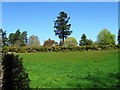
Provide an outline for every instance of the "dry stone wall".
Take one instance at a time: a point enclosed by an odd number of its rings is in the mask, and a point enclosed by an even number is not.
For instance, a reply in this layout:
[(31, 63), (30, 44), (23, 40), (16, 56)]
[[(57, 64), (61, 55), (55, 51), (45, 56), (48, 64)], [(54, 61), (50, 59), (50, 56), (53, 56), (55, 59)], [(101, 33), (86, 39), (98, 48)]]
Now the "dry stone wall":
[(3, 76), (2, 63), (2, 33), (0, 31), (0, 90), (2, 89), (2, 80)]

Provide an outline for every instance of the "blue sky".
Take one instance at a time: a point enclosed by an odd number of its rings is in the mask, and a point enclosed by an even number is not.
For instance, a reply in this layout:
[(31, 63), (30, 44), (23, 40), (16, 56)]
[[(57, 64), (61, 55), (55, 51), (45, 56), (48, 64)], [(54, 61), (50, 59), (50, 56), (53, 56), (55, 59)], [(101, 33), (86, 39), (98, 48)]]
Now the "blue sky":
[(118, 3), (116, 2), (73, 2), (30, 2), (3, 2), (2, 5), (2, 28), (7, 31), (8, 35), (11, 33), (15, 32), (18, 28), (19, 29), (22, 31), (27, 31), (28, 33), (28, 37), (33, 34), (39, 37), (41, 45), (43, 42), (49, 38), (53, 39), (58, 42), (60, 42), (59, 41), (58, 37), (54, 35), (54, 30), (53, 25), (54, 27), (54, 21), (56, 20), (59, 13), (59, 12), (64, 11), (71, 17), (69, 23), (72, 24), (71, 29), (74, 32), (69, 36), (72, 36), (76, 38), (79, 43), (79, 41), (83, 33), (85, 33), (88, 38), (94, 40), (92, 41), (96, 41), (98, 33), (103, 29), (106, 28), (110, 30), (111, 32), (117, 36), (118, 28)]
[(2, 0), (0, 1), (7, 2), (118, 2), (120, 0)]

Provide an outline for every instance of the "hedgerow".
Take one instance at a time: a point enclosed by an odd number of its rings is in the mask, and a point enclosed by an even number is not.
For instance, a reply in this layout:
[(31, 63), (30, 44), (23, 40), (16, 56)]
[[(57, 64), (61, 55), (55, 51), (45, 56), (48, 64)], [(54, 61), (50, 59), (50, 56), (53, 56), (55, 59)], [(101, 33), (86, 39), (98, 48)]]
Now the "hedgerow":
[(75, 51), (81, 51), (96, 50), (106, 50), (119, 49), (120, 47), (120, 45), (96, 45), (92, 46), (38, 46), (34, 47), (36, 46), (32, 47), (34, 46), (30, 47), (26, 46), (22, 47), (5, 47), (7, 46), (3, 47), (3, 51), (5, 52), (9, 52), (24, 53), (39, 52), (60, 52)]

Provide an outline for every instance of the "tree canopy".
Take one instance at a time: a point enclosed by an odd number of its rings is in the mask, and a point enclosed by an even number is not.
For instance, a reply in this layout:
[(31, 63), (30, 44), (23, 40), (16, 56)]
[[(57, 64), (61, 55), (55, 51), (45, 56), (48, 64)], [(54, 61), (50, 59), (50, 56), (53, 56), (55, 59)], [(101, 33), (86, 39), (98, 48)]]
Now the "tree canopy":
[(66, 39), (65, 40), (64, 44), (67, 46), (77, 46), (77, 44), (78, 44), (76, 39), (73, 37), (69, 37)]
[(101, 45), (115, 45), (115, 35), (114, 34), (110, 34), (112, 33), (107, 29), (102, 29), (104, 30), (100, 31), (97, 37), (97, 42)]
[(86, 45), (87, 38), (85, 34), (83, 34), (80, 41), (79, 45), (82, 46)]
[(89, 46), (92, 45), (93, 41), (91, 39), (87, 39), (87, 36), (84, 34), (83, 34), (80, 41), (78, 42), (80, 42), (79, 45), (82, 46), (87, 46), (85, 45)]
[(48, 40), (44, 41), (44, 46), (51, 46), (55, 45), (56, 42), (53, 40), (52, 40), (49, 38)]
[(94, 42), (90, 39), (87, 39), (86, 41), (86, 45), (91, 46), (93, 43)]
[(70, 30), (71, 24), (68, 24), (68, 22), (70, 18), (71, 17), (68, 17), (67, 13), (63, 12), (60, 12), (58, 17), (57, 15), (57, 19), (58, 20), (54, 21), (54, 28), (57, 30), (54, 30), (56, 36), (57, 35), (60, 39), (60, 41), (62, 42), (62, 46), (64, 44), (64, 40), (72, 33), (72, 30)]
[(37, 36), (33, 35), (32, 34), (29, 38), (28, 43), (29, 46), (39, 46), (40, 44), (39, 38)]
[(9, 43), (10, 45), (21, 46), (25, 46), (27, 42), (27, 31), (25, 31), (21, 33), (19, 29), (14, 33), (10, 33), (9, 36), (8, 40), (9, 38)]

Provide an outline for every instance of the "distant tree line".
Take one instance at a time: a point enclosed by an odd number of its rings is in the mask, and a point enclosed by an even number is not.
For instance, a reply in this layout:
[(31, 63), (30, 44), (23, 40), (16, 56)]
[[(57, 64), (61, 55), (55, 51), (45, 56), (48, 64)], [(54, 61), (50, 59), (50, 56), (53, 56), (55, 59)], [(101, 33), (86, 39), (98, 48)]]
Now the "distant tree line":
[[(115, 39), (116, 38), (114, 34), (113, 34), (107, 29), (106, 28), (100, 31), (97, 37), (97, 41), (93, 42), (92, 40), (87, 38), (86, 34), (82, 34), (81, 38), (80, 39), (78, 44), (77, 40), (73, 37), (69, 37), (72, 33), (74, 31), (70, 30), (71, 24), (68, 24), (68, 23), (70, 19), (70, 17), (68, 17), (67, 13), (63, 12), (61, 12), (60, 12), (58, 17), (57, 15), (57, 20), (54, 21), (54, 28), (55, 28), (54, 32), (56, 36), (60, 39), (60, 42), (59, 43), (54, 40), (50, 39), (50, 38), (47, 40), (45, 40), (43, 46), (78, 46), (76, 45), (83, 46), (100, 45), (114, 45), (116, 44)], [(27, 35), (27, 31), (25, 31), (21, 32), (19, 28), (15, 33), (10, 33), (8, 37), (6, 36), (7, 32), (1, 29), (0, 30), (2, 34), (2, 40), (3, 46), (40, 46), (40, 41), (38, 37), (39, 36), (31, 35), (28, 39)], [(119, 28), (118, 34), (118, 38), (117, 40), (119, 45), (120, 43), (120, 30)]]
[(6, 33), (7, 35), (6, 31), (5, 31), (2, 29), (0, 29), (0, 30), (2, 33), (2, 42), (3, 46), (25, 46), (26, 45), (28, 40), (27, 39), (27, 31), (22, 32), (21, 33), (19, 29), (14, 33), (10, 33), (8, 38), (7, 36)]
[[(97, 41), (95, 42), (93, 42), (90, 38), (89, 40), (85, 34), (82, 35), (80, 40), (78, 44), (77, 40), (73, 37), (68, 37), (64, 40), (64, 44), (62, 46), (64, 45), (65, 46), (78, 46), (79, 43), (79, 46), (85, 46), (100, 45), (115, 45), (116, 41), (115, 43), (115, 35), (110, 33), (112, 32), (108, 31), (110, 30), (105, 29), (104, 29), (101, 31), (100, 32), (97, 37)], [(10, 33), (8, 37), (6, 35), (6, 31), (3, 31), (1, 28), (3, 35), (2, 33), (2, 38), (3, 46), (40, 46), (40, 41), (38, 37), (34, 35), (31, 35), (28, 39), (27, 36), (27, 31), (20, 32), (19, 28), (15, 33)], [(48, 40), (45, 40), (43, 46), (61, 46), (61, 42), (60, 40), (60, 43), (56, 42), (56, 41), (49, 38)], [(118, 36), (118, 44), (120, 44), (120, 31), (119, 29)]]

